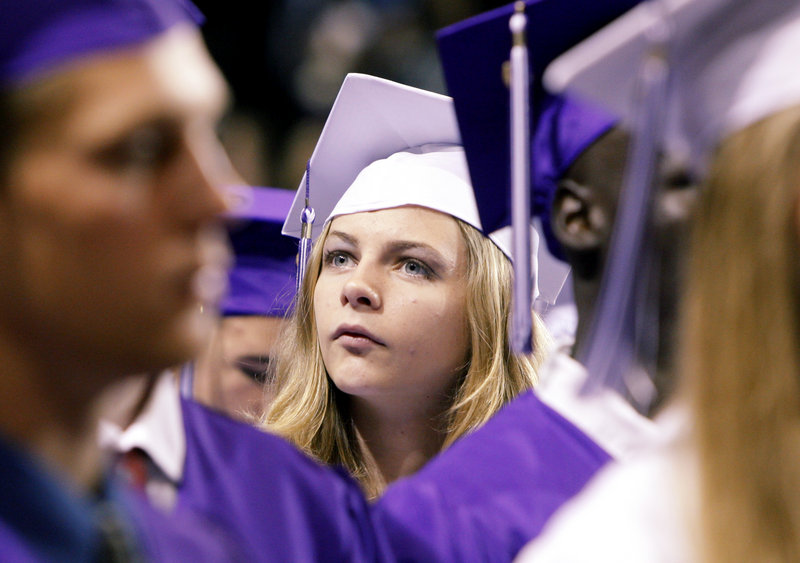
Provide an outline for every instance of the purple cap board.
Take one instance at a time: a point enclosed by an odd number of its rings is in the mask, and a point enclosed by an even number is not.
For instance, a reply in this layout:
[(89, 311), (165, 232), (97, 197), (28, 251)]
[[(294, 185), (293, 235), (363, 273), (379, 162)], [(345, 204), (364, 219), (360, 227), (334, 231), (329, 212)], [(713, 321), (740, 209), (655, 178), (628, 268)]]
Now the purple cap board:
[(228, 231), (235, 261), (229, 273), (229, 290), (221, 305), (221, 313), (226, 316), (259, 315), (281, 317), (292, 311), (295, 294), (295, 281), (297, 241), (282, 234), (281, 229), (295, 194), (290, 190), (266, 187), (252, 187), (244, 191), (243, 202), (228, 214)]
[[(516, 5), (510, 4), (446, 27), (437, 33), (437, 41), (448, 90), (453, 99), (482, 223), (490, 232), (511, 224), (510, 181), (509, 91), (504, 73), (512, 42), (508, 24)], [(549, 211), (558, 180), (574, 160), (593, 142), (615, 124), (616, 117), (597, 106), (547, 94), (542, 85), (542, 74), (551, 60), (636, 4), (640, 0), (605, 0), (601, 2), (586, 2), (582, 0), (528, 0), (524, 2), (527, 21), (526, 34), (531, 85), (530, 129), (531, 133), (531, 214), (538, 217), (548, 248), (553, 256), (563, 259), (563, 253), (551, 230)]]

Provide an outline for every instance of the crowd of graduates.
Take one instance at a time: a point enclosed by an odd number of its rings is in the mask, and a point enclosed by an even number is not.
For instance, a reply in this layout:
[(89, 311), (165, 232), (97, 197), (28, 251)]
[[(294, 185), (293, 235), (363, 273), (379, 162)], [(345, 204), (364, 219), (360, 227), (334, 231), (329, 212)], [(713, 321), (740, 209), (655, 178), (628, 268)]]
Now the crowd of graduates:
[(206, 16), (188, 0), (0, 0), (0, 359), (0, 559), (7, 561), (698, 561), (800, 561), (799, 477), (800, 455), (800, 208), (800, 7), (795, 0), (525, 0), (472, 15), (435, 32), (446, 95), (373, 74), (341, 74), (332, 106), (294, 190), (249, 185), (218, 137), (219, 127), (238, 97), (208, 51), (201, 30)]

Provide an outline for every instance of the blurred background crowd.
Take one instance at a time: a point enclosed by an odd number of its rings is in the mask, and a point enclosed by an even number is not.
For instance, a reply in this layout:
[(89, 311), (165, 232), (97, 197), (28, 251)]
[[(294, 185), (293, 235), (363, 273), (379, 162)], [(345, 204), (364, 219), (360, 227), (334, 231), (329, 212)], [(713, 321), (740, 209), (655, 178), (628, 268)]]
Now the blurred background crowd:
[(296, 189), (328, 113), (345, 76), (348, 72), (362, 72), (431, 91), (446, 94), (434, 36), (436, 30), (471, 16), (507, 3), (501, 0), (270, 0), (261, 3), (245, 0), (198, 0), (196, 4), (208, 18), (202, 29), (212, 55), (225, 73), (234, 91), (235, 107), (223, 124), (220, 134), (238, 170), (249, 184)]

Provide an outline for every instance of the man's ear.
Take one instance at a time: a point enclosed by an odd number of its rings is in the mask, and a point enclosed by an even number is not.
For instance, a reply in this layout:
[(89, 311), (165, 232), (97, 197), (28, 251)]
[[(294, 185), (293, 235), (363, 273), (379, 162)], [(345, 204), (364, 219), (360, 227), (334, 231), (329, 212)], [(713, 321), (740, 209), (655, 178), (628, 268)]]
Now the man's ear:
[(598, 195), (592, 188), (565, 178), (560, 182), (556, 192), (551, 210), (551, 227), (564, 252), (566, 259), (571, 266), (576, 280), (597, 280), (602, 273), (603, 258), (609, 234), (610, 219), (597, 199)]
[(592, 252), (597, 251), (601, 248), (607, 235), (607, 221), (597, 203), (590, 188), (569, 180), (561, 181), (554, 195), (554, 199), (551, 211), (551, 223), (554, 234), (567, 254)]

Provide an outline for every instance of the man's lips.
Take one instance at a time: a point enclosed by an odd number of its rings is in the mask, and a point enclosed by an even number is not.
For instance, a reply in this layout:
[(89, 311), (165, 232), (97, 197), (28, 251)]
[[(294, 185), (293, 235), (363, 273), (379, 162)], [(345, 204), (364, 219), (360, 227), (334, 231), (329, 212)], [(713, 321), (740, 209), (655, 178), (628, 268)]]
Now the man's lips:
[(366, 329), (358, 325), (340, 325), (334, 333), (333, 336), (333, 340), (345, 339), (350, 340), (368, 340), (385, 347), (385, 343)]

